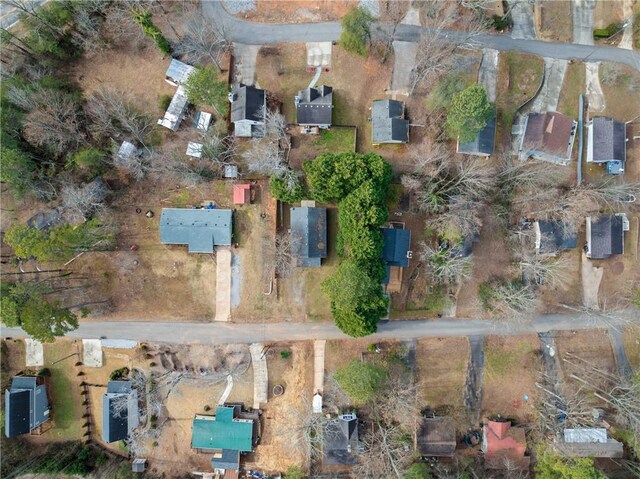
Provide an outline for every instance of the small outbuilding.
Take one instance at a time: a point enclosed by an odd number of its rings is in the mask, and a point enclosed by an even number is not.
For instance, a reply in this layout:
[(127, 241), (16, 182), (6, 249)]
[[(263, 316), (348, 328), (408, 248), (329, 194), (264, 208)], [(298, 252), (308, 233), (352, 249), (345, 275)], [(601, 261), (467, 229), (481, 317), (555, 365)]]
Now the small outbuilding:
[(163, 208), (160, 221), (160, 240), (162, 244), (187, 244), (189, 253), (214, 253), (214, 246), (231, 245), (232, 233), (232, 211), (228, 209), (206, 208), (193, 209), (185, 208)]
[(421, 456), (432, 457), (452, 457), (456, 449), (456, 431), (453, 418), (448, 416), (440, 417), (423, 417), (416, 437), (417, 443), (417, 449)]
[(137, 473), (141, 473), (145, 472), (147, 460), (143, 458), (136, 458), (132, 463), (132, 472)]
[(266, 91), (247, 85), (241, 84), (229, 94), (229, 100), (231, 103), (231, 120), (234, 124), (234, 135), (238, 137), (263, 137), (264, 135), (266, 104)]
[[(327, 256), (327, 209), (313, 206), (302, 206), (300, 207), (292, 207), (290, 211), (291, 223), (290, 232), (292, 239), (292, 251), (297, 260), (297, 266), (302, 267), (321, 267), (321, 260)], [(316, 204), (312, 202), (309, 204)]]
[(207, 131), (209, 127), (212, 120), (212, 114), (207, 112), (201, 111), (197, 111), (194, 116), (194, 120), (193, 125), (199, 130), (203, 131)]
[(49, 420), (49, 404), (46, 387), (43, 377), (27, 376), (17, 376), (12, 379), (11, 387), (5, 391), (5, 433), (6, 437), (14, 437), (29, 433), (37, 428)]
[(202, 143), (193, 142), (189, 141), (187, 146), (186, 155), (195, 158), (200, 158), (202, 157), (202, 153), (203, 145)]
[(333, 98), (333, 91), (332, 87), (324, 85), (317, 88), (310, 87), (305, 90), (299, 91), (295, 98), (295, 102), (297, 117), (297, 123), (304, 127), (310, 128), (317, 127), (323, 129), (329, 128), (332, 124)]
[(233, 205), (242, 205), (250, 203), (251, 193), (251, 188), (250, 184), (233, 184)]
[(373, 101), (371, 109), (372, 133), (372, 142), (374, 145), (385, 144), (409, 143), (409, 121), (405, 119), (405, 105), (401, 101), (385, 99)]
[(134, 144), (128, 141), (123, 141), (118, 151), (117, 155), (120, 159), (125, 160), (129, 160), (137, 155), (137, 149)]
[(570, 428), (564, 429), (562, 439), (556, 442), (552, 445), (555, 450), (568, 457), (620, 458), (623, 457), (623, 443), (609, 437), (606, 428)]
[(195, 67), (182, 62), (176, 59), (171, 59), (171, 61), (165, 75), (165, 81), (170, 84), (177, 87), (178, 86), (186, 83), (190, 75), (195, 71)]
[(624, 213), (614, 215), (604, 216), (594, 218), (590, 217), (586, 217), (586, 242), (585, 249), (587, 257), (593, 259), (605, 259), (613, 255), (624, 254), (624, 232), (629, 230), (629, 221)]
[(158, 120), (158, 124), (167, 128), (173, 131), (177, 131), (186, 113), (188, 106), (188, 101), (186, 92), (181, 84), (177, 89), (165, 113), (163, 118)]
[(121, 440), (126, 440), (132, 432), (138, 425), (139, 420), (138, 415), (138, 401), (137, 392), (133, 389), (130, 381), (109, 381), (107, 385), (107, 391), (103, 396), (102, 407), (103, 405), (102, 418), (102, 438), (105, 443), (110, 443)]

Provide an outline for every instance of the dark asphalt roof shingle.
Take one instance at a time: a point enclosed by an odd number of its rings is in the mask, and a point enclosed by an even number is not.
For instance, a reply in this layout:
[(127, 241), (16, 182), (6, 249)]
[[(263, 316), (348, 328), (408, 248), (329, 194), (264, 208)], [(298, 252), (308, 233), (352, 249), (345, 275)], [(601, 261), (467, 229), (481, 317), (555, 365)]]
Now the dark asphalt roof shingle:
[(327, 257), (327, 213), (326, 208), (312, 207), (295, 207), (291, 209), (291, 231), (294, 255), (298, 258), (300, 266), (307, 267), (319, 267), (321, 264), (321, 259)]
[(409, 121), (404, 118), (404, 104), (398, 100), (377, 100), (372, 103), (372, 141), (374, 144), (383, 143), (407, 143), (409, 140)]
[(558, 112), (549, 112), (545, 113), (529, 113), (523, 143), (525, 149), (529, 148), (562, 158), (567, 156), (568, 149), (573, 131), (574, 124), (574, 120)]
[(577, 232), (570, 229), (561, 221), (552, 221), (540, 220), (538, 224), (540, 231), (540, 247), (539, 249), (541, 253), (549, 253), (561, 250), (574, 249), (577, 245)]
[(597, 117), (592, 119), (592, 125), (591, 132), (593, 136), (592, 144), (593, 146), (593, 162), (599, 162), (610, 161), (614, 160), (624, 162), (626, 158), (626, 126), (625, 124), (606, 117)]
[(309, 88), (298, 92), (299, 101), (296, 108), (297, 116), (297, 123), (303, 125), (332, 125), (333, 100), (332, 87), (326, 86), (322, 86), (317, 88)]
[(12, 437), (27, 433), (34, 429), (49, 419), (49, 404), (45, 385), (42, 384), (38, 385), (38, 378), (31, 376), (18, 376), (13, 378), (11, 388), (6, 390), (5, 395), (5, 436)]
[(407, 256), (408, 251), (410, 251), (411, 235), (411, 231), (407, 229), (389, 228), (381, 228), (383, 235), (383, 247), (382, 258), (388, 266), (408, 267), (409, 263), (409, 259)]
[(265, 90), (254, 88), (256, 87), (241, 84), (233, 93), (236, 97), (231, 106), (231, 121), (235, 122), (243, 120), (249, 120), (259, 122), (263, 122), (263, 109), (265, 105), (265, 99), (266, 97)]
[(326, 465), (352, 465), (357, 463), (358, 444), (359, 440), (358, 433), (358, 422), (356, 417), (348, 414), (340, 416), (337, 420), (326, 423), (323, 436), (323, 463)]
[(615, 254), (622, 254), (624, 247), (624, 241), (623, 220), (621, 216), (613, 215), (609, 216), (603, 216), (591, 219), (591, 235), (590, 239), (591, 255), (591, 259), (604, 259)]
[(459, 153), (462, 153), (476, 155), (484, 155), (489, 156), (493, 154), (495, 145), (496, 123), (496, 117), (495, 114), (479, 132), (471, 142), (460, 144), (459, 142), (457, 149)]

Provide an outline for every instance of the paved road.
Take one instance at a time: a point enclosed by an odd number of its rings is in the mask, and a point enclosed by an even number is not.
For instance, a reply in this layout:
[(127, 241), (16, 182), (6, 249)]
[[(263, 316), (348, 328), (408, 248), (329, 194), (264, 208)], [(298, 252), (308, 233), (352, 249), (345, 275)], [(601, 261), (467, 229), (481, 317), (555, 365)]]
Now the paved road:
[[(227, 39), (231, 41), (251, 45), (287, 42), (308, 42), (335, 41), (340, 37), (341, 25), (336, 22), (306, 23), (298, 24), (265, 24), (244, 21), (230, 15), (220, 1), (203, 0), (202, 5), (203, 16), (211, 20), (222, 28)], [(570, 60), (575, 59), (585, 61), (607, 61), (621, 63), (640, 71), (640, 53), (614, 47), (569, 44), (536, 40), (514, 39), (509, 36), (482, 34), (473, 38), (474, 43), (479, 48), (490, 48), (502, 51), (519, 51), (547, 57)], [(396, 40), (416, 42), (424, 30), (421, 26), (401, 24), (396, 31)], [(444, 35), (453, 42), (459, 43), (468, 40), (463, 32), (449, 30)]]
[[(20, 11), (8, 4), (1, 2), (0, 5), (0, 27), (5, 29), (9, 29), (13, 27), (19, 20)], [(41, 5), (45, 3), (50, 0), (31, 0), (31, 4), (32, 3), (37, 6)]]
[[(82, 322), (77, 330), (68, 334), (68, 337), (84, 339), (106, 337), (110, 339), (123, 339), (181, 344), (223, 344), (328, 339), (350, 339), (332, 323), (277, 323), (239, 324), (219, 322), (211, 323), (139, 322), (132, 321), (104, 322)], [(436, 320), (391, 321), (380, 324), (377, 333), (369, 337), (372, 341), (386, 339), (396, 339), (405, 340), (422, 337), (509, 335), (546, 332), (552, 330), (590, 329), (598, 326), (593, 316), (545, 315), (535, 319), (530, 326), (518, 328), (506, 328), (485, 320), (440, 319)], [(0, 333), (1, 337), (25, 337), (24, 332), (18, 328), (1, 328)], [(600, 326), (606, 329), (611, 323)]]

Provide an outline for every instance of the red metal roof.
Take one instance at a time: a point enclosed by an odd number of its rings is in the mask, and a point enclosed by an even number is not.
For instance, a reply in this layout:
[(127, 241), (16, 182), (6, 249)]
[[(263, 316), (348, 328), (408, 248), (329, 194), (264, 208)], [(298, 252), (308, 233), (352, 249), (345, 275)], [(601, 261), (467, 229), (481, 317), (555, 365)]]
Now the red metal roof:
[(250, 199), (250, 184), (234, 184), (233, 187), (233, 203), (238, 205), (241, 204), (245, 204), (249, 203)]
[(511, 422), (504, 422), (490, 421), (485, 427), (485, 456), (489, 457), (499, 451), (506, 450), (515, 450), (520, 456), (524, 456), (526, 448), (525, 429), (517, 428), (511, 428)]

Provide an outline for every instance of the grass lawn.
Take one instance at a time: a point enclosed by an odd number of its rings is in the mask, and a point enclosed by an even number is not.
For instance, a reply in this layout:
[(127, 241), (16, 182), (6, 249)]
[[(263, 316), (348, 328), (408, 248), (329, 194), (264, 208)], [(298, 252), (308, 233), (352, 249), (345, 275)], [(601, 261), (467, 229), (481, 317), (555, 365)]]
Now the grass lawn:
[(58, 341), (54, 343), (44, 345), (45, 366), (50, 370), (51, 374), (49, 381), (50, 388), (49, 393), (51, 404), (51, 415), (54, 427), (45, 434), (57, 440), (81, 439), (83, 434), (82, 423), (83, 408), (82, 404), (83, 398), (79, 385), (82, 379), (76, 375), (81, 368), (73, 366), (80, 358), (76, 355), (67, 357), (78, 349), (76, 343), (71, 344), (67, 341)]
[(609, 116), (620, 121), (628, 121), (640, 115), (640, 73), (629, 67), (603, 62), (600, 66), (600, 76), (601, 84), (605, 99), (605, 110), (598, 115)]
[(578, 115), (578, 111), (579, 95), (585, 93), (586, 71), (584, 63), (580, 62), (574, 62), (569, 64), (566, 72), (558, 104), (558, 111), (572, 118), (577, 119)]
[(523, 103), (534, 95), (540, 84), (544, 67), (542, 57), (516, 52), (501, 53), (498, 69), (498, 88), (496, 105), (498, 113), (498, 121), (503, 133), (510, 133), (516, 109)]
[(322, 131), (315, 141), (313, 145), (319, 148), (319, 153), (331, 152), (332, 153), (338, 153), (350, 151), (354, 151), (355, 147), (355, 129), (347, 127), (332, 127), (331, 129)]
[(554, 0), (541, 0), (539, 3), (539, 18), (536, 19), (540, 26), (539, 30), (540, 38), (549, 41), (567, 42), (571, 44), (573, 35), (572, 8), (571, 2)]
[(624, 344), (625, 350), (627, 354), (628, 359), (631, 365), (636, 371), (640, 370), (640, 327), (637, 326), (633, 327), (629, 327), (625, 330), (624, 335)]
[(421, 388), (421, 400), (431, 407), (436, 407), (445, 405), (452, 406), (456, 409), (462, 408), (463, 402), (463, 394), (466, 376), (468, 357), (468, 342), (466, 338), (430, 338), (418, 340), (416, 348), (416, 357), (418, 381)]

